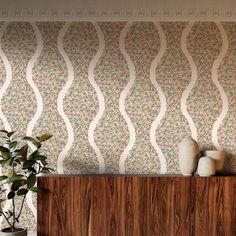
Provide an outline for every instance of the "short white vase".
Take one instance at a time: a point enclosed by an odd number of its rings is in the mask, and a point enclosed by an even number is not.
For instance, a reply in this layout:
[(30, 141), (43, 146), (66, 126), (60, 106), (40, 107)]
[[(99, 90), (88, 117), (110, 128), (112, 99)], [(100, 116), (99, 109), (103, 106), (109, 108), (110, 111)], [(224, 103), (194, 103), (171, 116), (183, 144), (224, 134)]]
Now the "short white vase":
[(221, 173), (223, 169), (224, 166), (225, 152), (224, 150), (208, 150), (210, 151), (205, 151), (204, 155), (210, 157), (215, 160), (216, 173)]
[(180, 144), (179, 145), (179, 164), (181, 172), (184, 176), (192, 176), (196, 171), (198, 163), (199, 157), (199, 152), (200, 154), (198, 143), (194, 140), (191, 138), (184, 138)]
[(206, 157), (201, 157), (198, 164), (198, 174), (203, 177), (207, 177), (215, 175), (215, 163), (214, 159), (210, 158), (212, 157), (208, 157), (204, 156)]

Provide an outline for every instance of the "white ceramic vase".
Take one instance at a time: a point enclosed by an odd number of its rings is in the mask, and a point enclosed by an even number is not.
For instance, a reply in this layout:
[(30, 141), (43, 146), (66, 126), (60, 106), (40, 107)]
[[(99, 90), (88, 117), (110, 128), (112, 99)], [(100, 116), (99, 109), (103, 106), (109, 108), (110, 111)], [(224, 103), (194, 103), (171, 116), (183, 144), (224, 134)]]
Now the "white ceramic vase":
[(179, 164), (181, 172), (184, 176), (192, 176), (195, 172), (197, 168), (199, 157), (199, 147), (197, 142), (191, 138), (184, 138), (180, 144), (179, 145)]
[(210, 151), (205, 151), (204, 155), (210, 157), (215, 160), (216, 173), (221, 173), (223, 169), (224, 166), (225, 152), (224, 150), (208, 150)]
[(207, 156), (200, 158), (198, 165), (198, 174), (203, 177), (207, 177), (215, 175), (215, 169), (216, 171), (215, 164), (215, 160), (210, 157), (205, 157)]
[(8, 229), (10, 228), (5, 228), (7, 229), (4, 229), (0, 231), (0, 236), (27, 236), (27, 229), (23, 228), (22, 227), (19, 231), (13, 232), (9, 232)]

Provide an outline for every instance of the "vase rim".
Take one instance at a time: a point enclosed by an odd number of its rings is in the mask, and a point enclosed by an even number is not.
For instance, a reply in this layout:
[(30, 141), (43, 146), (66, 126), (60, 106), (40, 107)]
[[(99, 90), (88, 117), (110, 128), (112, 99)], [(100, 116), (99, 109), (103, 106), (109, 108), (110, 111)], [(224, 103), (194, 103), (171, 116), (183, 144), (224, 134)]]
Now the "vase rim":
[(224, 149), (220, 149), (218, 150), (207, 150), (203, 152), (207, 153), (208, 151), (208, 153), (213, 152), (225, 152)]
[(1, 232), (8, 233), (17, 233), (27, 231), (27, 228), (19, 226), (20, 227), (16, 227), (17, 231), (5, 231), (12, 228), (10, 227), (8, 227), (1, 229)]

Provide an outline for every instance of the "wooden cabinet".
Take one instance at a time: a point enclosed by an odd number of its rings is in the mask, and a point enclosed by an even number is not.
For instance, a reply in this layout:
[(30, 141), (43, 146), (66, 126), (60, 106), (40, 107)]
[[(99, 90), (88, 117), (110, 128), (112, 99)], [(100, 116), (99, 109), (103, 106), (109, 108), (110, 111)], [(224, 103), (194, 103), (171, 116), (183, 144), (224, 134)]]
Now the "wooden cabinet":
[(38, 186), (42, 189), (42, 193), (38, 195), (38, 236), (121, 236), (201, 236), (236, 236), (236, 176), (208, 177), (157, 176), (104, 175), (82, 175), (74, 176), (56, 175), (54, 176), (44, 176), (38, 178)]

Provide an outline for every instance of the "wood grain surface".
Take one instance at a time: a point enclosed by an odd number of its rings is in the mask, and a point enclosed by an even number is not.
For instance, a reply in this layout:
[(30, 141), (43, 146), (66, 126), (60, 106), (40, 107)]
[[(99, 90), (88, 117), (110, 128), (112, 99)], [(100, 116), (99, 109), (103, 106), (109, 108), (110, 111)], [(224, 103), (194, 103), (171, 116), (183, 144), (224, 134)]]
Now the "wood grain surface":
[(93, 176), (86, 175), (76, 176), (54, 176), (44, 176), (38, 178), (38, 186), (42, 189), (42, 193), (38, 195), (38, 236), (156, 236), (236, 236), (236, 176), (218, 177), (146, 176), (95, 175)]

